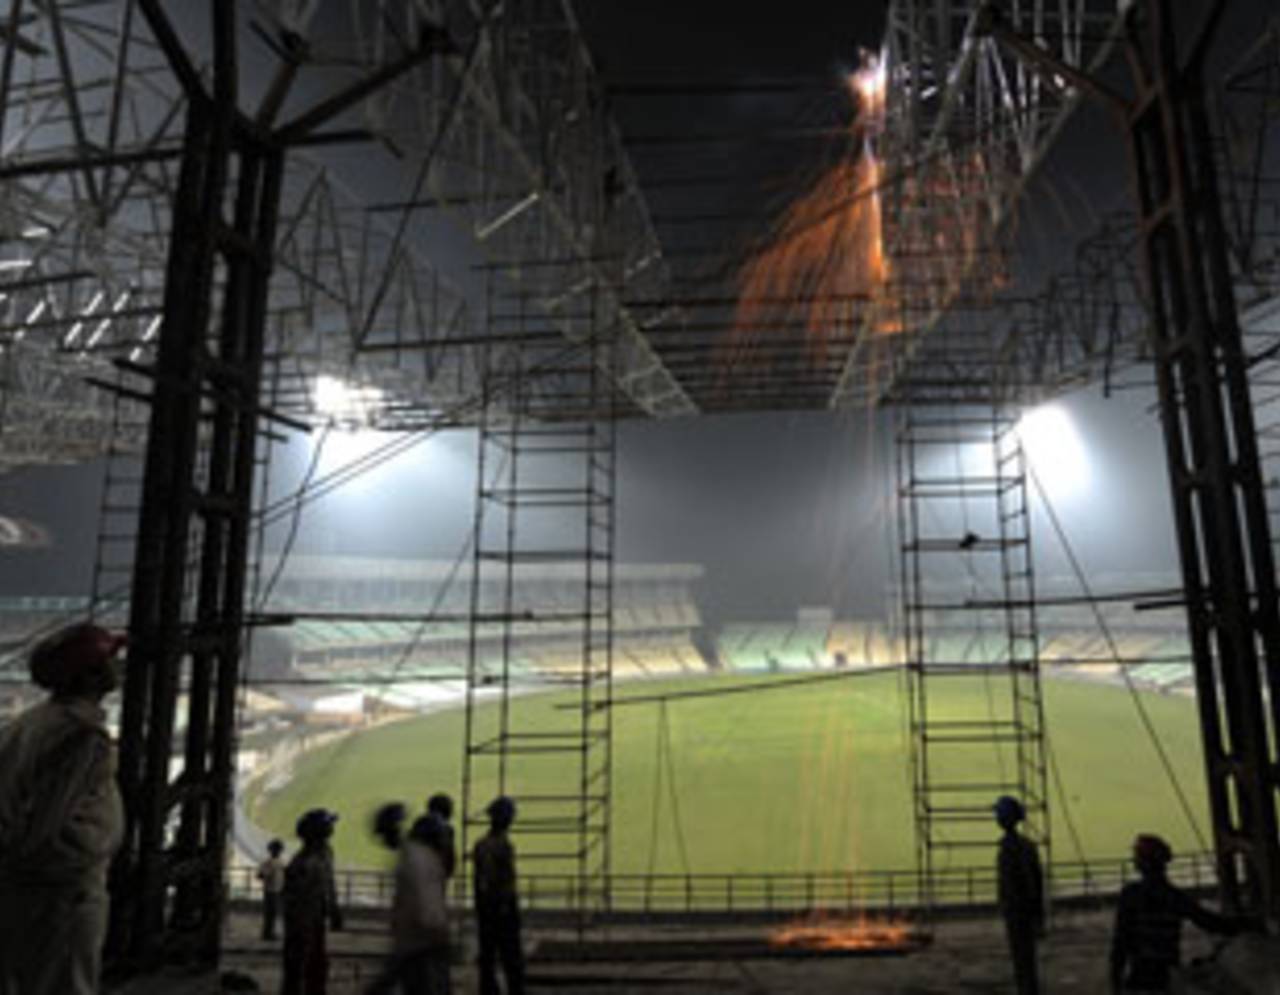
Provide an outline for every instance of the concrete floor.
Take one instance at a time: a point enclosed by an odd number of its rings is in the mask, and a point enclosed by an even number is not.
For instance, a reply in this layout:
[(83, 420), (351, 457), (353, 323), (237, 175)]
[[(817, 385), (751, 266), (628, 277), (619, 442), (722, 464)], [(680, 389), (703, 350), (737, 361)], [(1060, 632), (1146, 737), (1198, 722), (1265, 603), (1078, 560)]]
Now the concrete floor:
[[(995, 995), (1013, 990), (999, 922), (987, 919), (942, 923), (928, 947), (907, 956), (726, 959), (596, 961), (580, 963), (539, 958), (539, 944), (546, 952), (558, 937), (529, 931), (531, 991), (621, 995), (644, 992), (690, 995), (706, 992), (832, 995), (855, 992), (900, 995), (942, 995), (948, 993)], [(1106, 995), (1106, 958), (1111, 916), (1107, 910), (1061, 913), (1043, 949), (1043, 991), (1052, 995)], [(331, 994), (360, 993), (378, 971), (385, 942), (381, 922), (364, 918), (332, 937)], [(236, 916), (231, 926), (224, 967), (252, 977), (265, 993), (279, 990), (279, 945), (259, 941), (252, 916)], [(662, 930), (611, 929), (607, 941), (625, 945), (628, 940), (744, 940), (749, 934), (741, 928), (719, 930), (687, 926)], [(179, 992), (200, 995), (223, 991), (216, 978), (178, 976), (131, 986), (127, 995), (168, 995)], [(1184, 954), (1189, 958), (1206, 956), (1214, 949), (1211, 941), (1189, 926), (1184, 935)], [(454, 970), (455, 991), (463, 995), (478, 991), (473, 967), (461, 963)], [(1214, 982), (1219, 968), (1211, 966), (1196, 972), (1205, 983), (1202, 992), (1240, 991)]]

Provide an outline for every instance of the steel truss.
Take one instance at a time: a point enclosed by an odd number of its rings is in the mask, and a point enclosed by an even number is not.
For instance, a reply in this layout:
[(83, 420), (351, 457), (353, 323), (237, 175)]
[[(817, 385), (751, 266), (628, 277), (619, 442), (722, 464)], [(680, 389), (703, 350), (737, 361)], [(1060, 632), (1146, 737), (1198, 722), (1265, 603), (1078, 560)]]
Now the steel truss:
[[(1185, 589), (1221, 885), (1230, 904), (1280, 918), (1280, 843), (1276, 808), (1280, 777), (1275, 738), (1280, 724), (1280, 612), (1247, 369), (1227, 251), (1200, 61), (1210, 32), (1180, 52), (1175, 39), (1172, 6), (1165, 0), (1148, 0), (1142, 32), (1128, 49), (1138, 94), (1127, 110), (1142, 222), (1142, 254), (1153, 306), (1156, 368)], [(1190, 52), (1186, 69), (1178, 64)]]
[[(677, 311), (633, 317), (628, 300), (668, 298), (666, 265), (568, 2), (553, 0), (511, 6), (471, 0), (399, 0), (373, 8), (357, 0), (240, 3), (246, 30), (236, 41), (241, 61), (255, 70), (241, 88), (250, 100), (298, 131), (283, 182), (266, 355), (288, 355), (292, 366), (280, 400), (295, 416), (311, 416), (314, 377), (328, 373), (387, 393), (386, 427), (415, 427), (477, 391), (478, 348), (468, 323), (466, 294), (423, 253), (423, 226), (450, 216), (462, 222), (475, 244), (514, 273), (535, 258), (543, 312), (562, 329), (591, 283), (619, 326), (619, 380), (637, 408), (649, 414), (689, 413), (691, 404), (649, 347), (643, 331), (682, 320)], [(20, 1), (11, 5), (2, 25), (15, 40), (0, 60), (0, 235), (11, 253), (0, 259), (0, 346), (5, 350), (0, 465), (84, 459), (106, 450), (113, 414), (109, 398), (83, 388), (84, 378), (111, 379), (113, 361), (148, 362), (154, 359), (187, 96), (136, 0)], [(336, 88), (377, 72), (423, 35), (450, 54), (367, 90), (359, 107), (342, 107), (333, 129), (318, 131), (293, 110), (288, 86), (294, 79)], [(370, 189), (354, 191), (341, 179), (354, 146), (385, 148), (408, 162), (417, 179), (407, 192), (385, 183), (387, 201), (371, 205)], [(176, 42), (191, 51), (189, 77), (208, 78), (207, 12), (184, 12)], [(605, 276), (589, 248), (601, 234), (626, 247), (625, 264)], [(146, 413), (136, 407), (129, 422), (135, 449), (143, 444)], [(593, 206), (604, 196), (614, 205), (601, 233)]]
[[(902, 407), (897, 438), (901, 613), (904, 621), (918, 870), (926, 913), (933, 908), (935, 875), (941, 869), (990, 865), (993, 827), (992, 804), (1002, 793), (1017, 796), (1027, 809), (1027, 831), (1048, 861), (1050, 836), (1036, 601), (1028, 503), (1027, 469), (1018, 432), (1016, 408), (914, 407)], [(933, 692), (945, 685), (953, 691), (941, 704)]]
[[(857, 341), (829, 400), (833, 407), (860, 402), (890, 392), (902, 356), (910, 356), (948, 310), (968, 293), (994, 290), (1001, 277), (1000, 252), (1016, 203), (1083, 94), (1069, 75), (1048, 83), (988, 35), (991, 5), (927, 0), (894, 0), (890, 3), (882, 58), (886, 77), (884, 123), (876, 145), (882, 165), (881, 198), (888, 280), (878, 304), (856, 318)], [(1063, 64), (1082, 71), (1103, 64), (1113, 48), (1120, 28), (1116, 4), (1105, 0), (1061, 4), (1042, 0), (1020, 0), (1000, 6), (1007, 20), (1054, 53)], [(874, 359), (880, 349), (895, 354), (889, 365)], [(867, 364), (877, 373), (868, 382)]]
[[(268, 306), (286, 151), (358, 98), (362, 84), (336, 95), (299, 120), (275, 129), (269, 104), (252, 120), (240, 110), (235, 7), (211, 4), (212, 72), (206, 85), (158, 3), (140, 0), (138, 9), (185, 90), (182, 142), (153, 364), (125, 363), (122, 368), (147, 382), (142, 390), (115, 385), (117, 397), (149, 409), (147, 448), (140, 481), (129, 602), (130, 650), (121, 720), (119, 779), (126, 806), (125, 840), (112, 869), (109, 955), (117, 970), (129, 971), (174, 961), (213, 962), (219, 951), (224, 907), (224, 875), (234, 774), (236, 702), (244, 624), (252, 503), (261, 421), (289, 422), (259, 403), (267, 341)], [(391, 77), (434, 53), (425, 43), (390, 62), (381, 75)]]
[[(1087, 79), (1080, 80), (1113, 107), (1126, 129), (1138, 199), (1140, 256), (1147, 285), (1156, 373), (1184, 585), (1221, 886), (1230, 906), (1280, 917), (1280, 835), (1277, 820), (1280, 768), (1276, 754), (1280, 715), (1280, 610), (1246, 353), (1241, 331), (1204, 77), (1204, 62), (1226, 4), (1221, 0), (1206, 5), (1204, 23), (1188, 43), (1182, 39), (1170, 0), (1145, 0), (1128, 11), (1126, 48), (1134, 95), (1127, 96)], [(1048, 75), (1064, 70), (1049, 53), (1005, 24), (995, 26), (1002, 42)]]
[[(594, 324), (584, 344), (571, 349), (526, 343), (492, 348), (480, 421), (462, 796), (464, 849), (488, 824), (484, 807), (498, 794), (514, 796), (520, 811), (515, 830), (521, 865), (550, 873), (563, 872), (577, 882), (573, 904), (584, 926), (593, 913), (608, 908), (609, 848), (612, 781), (612, 632), (615, 535), (616, 411), (609, 362), (617, 353), (608, 318)], [(537, 670), (554, 675), (549, 682), (571, 691), (571, 699), (549, 719), (513, 705), (532, 679), (531, 655), (545, 654)], [(536, 576), (554, 578), (555, 603), (538, 601)], [(589, 311), (598, 294), (587, 292)]]

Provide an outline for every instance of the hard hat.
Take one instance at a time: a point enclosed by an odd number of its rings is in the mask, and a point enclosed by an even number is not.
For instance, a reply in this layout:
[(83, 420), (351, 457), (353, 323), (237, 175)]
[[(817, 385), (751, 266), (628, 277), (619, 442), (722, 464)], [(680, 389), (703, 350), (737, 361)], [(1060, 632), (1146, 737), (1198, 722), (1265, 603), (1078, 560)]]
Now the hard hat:
[(432, 795), (427, 802), (427, 811), (438, 815), (443, 819), (447, 821), (452, 816), (453, 808), (453, 799), (446, 793), (440, 792)]
[(438, 847), (444, 844), (448, 837), (448, 830), (443, 819), (437, 813), (429, 813), (416, 819), (408, 834), (410, 838), (430, 846)]
[(376, 810), (373, 821), (373, 833), (387, 842), (390, 836), (399, 832), (408, 814), (406, 806), (399, 802), (390, 802), (381, 806)]
[(1153, 834), (1139, 834), (1135, 839), (1133, 845), (1134, 862), (1141, 868), (1161, 869), (1168, 865), (1174, 856), (1170, 846), (1163, 838)]
[(1026, 818), (1025, 808), (1017, 798), (1009, 795), (1003, 795), (996, 800), (992, 807), (993, 812), (998, 822), (1015, 824)]
[(510, 825), (514, 820), (516, 813), (516, 805), (513, 799), (507, 796), (498, 796), (488, 806), (486, 811), (492, 823)]
[(73, 688), (88, 674), (102, 667), (126, 644), (126, 636), (89, 623), (79, 623), (64, 628), (38, 643), (30, 653), (28, 664), (32, 680), (39, 686), (55, 692)]
[(339, 818), (337, 814), (323, 808), (316, 808), (307, 811), (299, 818), (295, 826), (296, 835), (305, 841), (327, 839), (332, 833), (334, 824)]

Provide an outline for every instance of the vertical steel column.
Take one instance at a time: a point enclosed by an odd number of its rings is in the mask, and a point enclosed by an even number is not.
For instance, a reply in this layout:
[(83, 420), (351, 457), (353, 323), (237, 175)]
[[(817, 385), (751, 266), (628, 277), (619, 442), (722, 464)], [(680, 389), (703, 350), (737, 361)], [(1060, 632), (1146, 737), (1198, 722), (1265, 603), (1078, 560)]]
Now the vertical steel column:
[[(110, 959), (124, 968), (181, 960), (214, 961), (219, 949), (224, 903), (223, 878), (234, 784), (235, 696), (239, 672), (266, 306), (282, 171), (282, 152), (245, 131), (236, 115), (234, 10), (230, 4), (214, 4), (214, 74), (212, 95), (193, 92), (176, 200), (156, 365), (130, 599), (130, 648), (121, 721), (120, 781), (126, 802), (127, 825), (124, 846), (113, 869)], [(175, 735), (183, 738), (179, 771), (172, 771)], [(232, 218), (224, 217), (224, 203), (234, 189)]]
[[(1280, 916), (1280, 850), (1276, 810), (1280, 776), (1275, 739), (1280, 720), (1280, 634), (1275, 569), (1244, 353), (1227, 253), (1202, 71), (1211, 31), (1197, 39), (1187, 64), (1181, 66), (1171, 0), (1149, 0), (1135, 12), (1129, 54), (1138, 93), (1127, 114), (1131, 154), (1139, 203), (1142, 258), (1149, 284), (1158, 389), (1192, 647), (1220, 879), (1226, 901), (1232, 906)], [(1224, 5), (1218, 0), (1210, 13), (1215, 19)]]
[(1131, 99), (1060, 61), (1042, 46), (993, 19), (992, 32), (1042, 72), (1087, 90), (1119, 112), (1126, 128), (1137, 199), (1141, 259), (1147, 280), (1158, 390), (1193, 657), (1220, 882), (1228, 905), (1280, 919), (1280, 840), (1277, 827), (1277, 795), (1280, 791), (1280, 622), (1274, 559), (1245, 357), (1228, 254), (1204, 84), (1204, 63), (1227, 0), (1207, 3), (1204, 28), (1180, 52), (1175, 6), (1185, 15), (1189, 6), (1166, 0), (1138, 0), (1127, 12), (1127, 53), (1134, 93)]

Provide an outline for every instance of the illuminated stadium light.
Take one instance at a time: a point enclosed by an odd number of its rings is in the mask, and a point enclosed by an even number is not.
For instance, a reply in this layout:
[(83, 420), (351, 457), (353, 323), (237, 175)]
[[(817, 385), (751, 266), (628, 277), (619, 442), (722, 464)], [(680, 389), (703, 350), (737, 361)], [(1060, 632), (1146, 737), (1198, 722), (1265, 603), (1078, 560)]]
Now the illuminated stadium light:
[(372, 424), (375, 412), (385, 396), (383, 391), (377, 387), (351, 385), (333, 376), (321, 375), (316, 378), (312, 398), (315, 411), (336, 428), (351, 431), (359, 430)]
[(1018, 431), (1029, 463), (1049, 497), (1067, 498), (1082, 491), (1089, 485), (1090, 469), (1083, 442), (1073, 421), (1065, 409), (1055, 404), (1047, 404), (1036, 408), (1023, 415), (1018, 424)]

